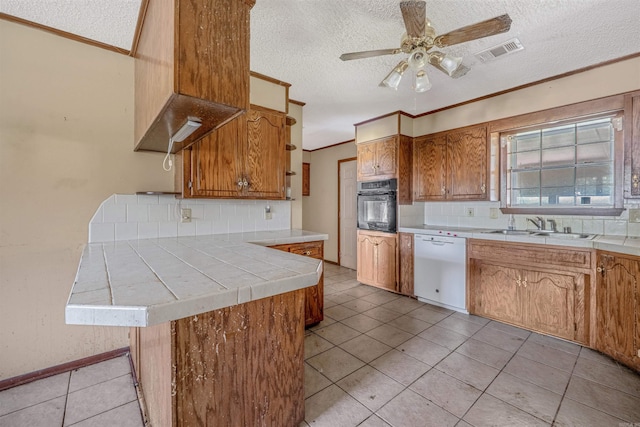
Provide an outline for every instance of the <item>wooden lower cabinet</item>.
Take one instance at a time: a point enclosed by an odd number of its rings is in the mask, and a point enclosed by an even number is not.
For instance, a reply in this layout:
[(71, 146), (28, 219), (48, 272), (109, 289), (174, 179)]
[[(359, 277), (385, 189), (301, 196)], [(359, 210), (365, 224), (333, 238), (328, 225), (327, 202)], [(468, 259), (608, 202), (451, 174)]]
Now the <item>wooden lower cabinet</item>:
[(399, 247), (398, 267), (399, 273), (398, 292), (405, 295), (414, 296), (414, 233), (398, 233)]
[(136, 329), (132, 334), (135, 368), (146, 404), (150, 426), (217, 426), (224, 427), (247, 426), (297, 426), (304, 418), (304, 290), (294, 291), (153, 326)]
[[(324, 272), (323, 272), (317, 285), (305, 288), (305, 326), (312, 326), (322, 321), (324, 317), (323, 313), (324, 299), (324, 288), (323, 284)], [(271, 248), (293, 253), (300, 255), (309, 256), (313, 258), (323, 260), (323, 241), (315, 241), (311, 242), (277, 245), (271, 246)]]
[(396, 273), (396, 264), (397, 236), (394, 234), (372, 231), (358, 230), (357, 235), (357, 280), (362, 283), (375, 286), (396, 292), (398, 291)]
[(596, 315), (596, 348), (628, 366), (640, 372), (640, 258), (637, 257), (599, 251), (597, 255), (597, 291), (596, 298), (597, 302)]
[[(578, 255), (566, 253), (564, 257), (550, 258), (560, 251), (571, 252), (572, 248), (543, 247), (536, 245), (518, 244), (470, 240), (468, 248), (468, 272), (469, 312), (542, 333), (586, 344), (589, 344), (589, 296), (591, 275), (590, 250), (580, 250)], [(575, 260), (576, 262), (562, 262), (563, 259)]]

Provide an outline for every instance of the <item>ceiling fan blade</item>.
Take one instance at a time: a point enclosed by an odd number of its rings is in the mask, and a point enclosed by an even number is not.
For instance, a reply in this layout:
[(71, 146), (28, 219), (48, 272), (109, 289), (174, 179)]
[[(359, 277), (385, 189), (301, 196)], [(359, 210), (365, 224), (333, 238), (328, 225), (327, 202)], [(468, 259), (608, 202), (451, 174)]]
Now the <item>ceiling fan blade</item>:
[(434, 45), (441, 48), (489, 36), (498, 34), (509, 31), (512, 20), (507, 13), (500, 16), (484, 21), (457, 29), (445, 34), (439, 36), (434, 40)]
[(400, 7), (403, 17), (408, 37), (417, 38), (424, 37), (425, 33), (426, 15), (426, 5), (425, 1), (400, 1)]
[(341, 55), (340, 59), (344, 61), (367, 58), (385, 55), (390, 55), (400, 53), (403, 51), (399, 48), (395, 48), (393, 49), (383, 49), (366, 51), (346, 53)]

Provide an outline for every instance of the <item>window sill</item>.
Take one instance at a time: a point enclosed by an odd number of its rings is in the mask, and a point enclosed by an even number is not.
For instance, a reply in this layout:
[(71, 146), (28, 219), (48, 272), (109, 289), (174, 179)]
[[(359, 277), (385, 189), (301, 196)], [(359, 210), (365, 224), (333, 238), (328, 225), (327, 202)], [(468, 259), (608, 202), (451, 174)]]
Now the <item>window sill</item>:
[(502, 207), (500, 209), (503, 214), (523, 214), (546, 215), (560, 215), (583, 216), (620, 216), (625, 209), (623, 208), (582, 208), (578, 207), (568, 208), (543, 208), (539, 207), (521, 208), (516, 208)]

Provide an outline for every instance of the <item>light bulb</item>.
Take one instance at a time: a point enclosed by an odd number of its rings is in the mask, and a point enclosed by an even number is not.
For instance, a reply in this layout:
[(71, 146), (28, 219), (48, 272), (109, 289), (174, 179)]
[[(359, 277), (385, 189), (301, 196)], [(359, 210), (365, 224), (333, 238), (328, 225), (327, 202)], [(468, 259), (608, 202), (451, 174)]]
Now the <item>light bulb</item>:
[(403, 60), (389, 73), (381, 83), (381, 86), (385, 86), (395, 90), (397, 90), (402, 77), (404, 73), (408, 66), (407, 61)]
[(408, 62), (411, 67), (417, 70), (424, 67), (426, 64), (428, 59), (426, 51), (423, 47), (419, 47), (414, 49), (409, 58)]
[(425, 92), (429, 90), (432, 86), (428, 78), (428, 76), (425, 70), (420, 70), (415, 73), (414, 91), (420, 93)]

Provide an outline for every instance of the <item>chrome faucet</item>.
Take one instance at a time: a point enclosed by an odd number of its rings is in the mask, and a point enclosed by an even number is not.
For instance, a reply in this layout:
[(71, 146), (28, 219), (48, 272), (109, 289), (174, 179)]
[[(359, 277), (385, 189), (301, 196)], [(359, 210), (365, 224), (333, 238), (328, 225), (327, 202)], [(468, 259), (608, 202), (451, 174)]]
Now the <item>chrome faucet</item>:
[(545, 223), (544, 219), (540, 217), (536, 217), (536, 219), (526, 218), (526, 219), (534, 224), (538, 230), (545, 230)]
[(557, 224), (556, 220), (552, 219), (547, 220), (551, 227), (551, 231), (555, 232), (559, 231), (557, 229)]

